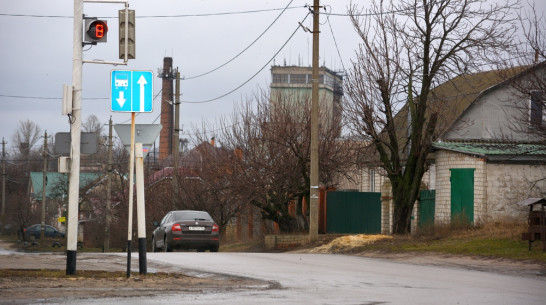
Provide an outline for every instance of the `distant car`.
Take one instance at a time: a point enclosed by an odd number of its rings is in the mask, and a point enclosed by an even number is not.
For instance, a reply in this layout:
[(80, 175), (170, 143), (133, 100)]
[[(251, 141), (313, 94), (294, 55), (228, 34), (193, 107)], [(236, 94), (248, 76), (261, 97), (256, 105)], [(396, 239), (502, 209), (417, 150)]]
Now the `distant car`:
[(217, 252), (219, 248), (219, 227), (208, 213), (204, 211), (184, 210), (172, 211), (167, 214), (160, 223), (154, 221), (154, 225), (157, 227), (152, 234), (152, 251), (157, 252), (161, 250), (168, 253), (174, 249), (195, 249), (199, 251), (211, 250), (209, 252)]
[[(31, 240), (35, 239), (39, 239), (41, 235), (41, 224), (36, 224), (31, 226), (24, 229), (25, 236)], [(45, 225), (44, 228), (44, 236), (47, 238), (64, 238), (66, 234), (59, 231), (53, 227), (49, 225)]]

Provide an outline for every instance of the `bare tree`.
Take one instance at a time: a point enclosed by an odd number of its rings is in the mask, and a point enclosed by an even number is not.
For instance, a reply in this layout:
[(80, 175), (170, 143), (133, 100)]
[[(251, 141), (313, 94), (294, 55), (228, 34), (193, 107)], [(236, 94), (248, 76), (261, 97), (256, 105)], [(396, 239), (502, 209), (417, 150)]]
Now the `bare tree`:
[(12, 136), (12, 142), (14, 146), (18, 148), (22, 158), (24, 160), (28, 159), (31, 150), (33, 146), (37, 143), (40, 138), (41, 128), (33, 122), (28, 119), (27, 120), (18, 122), (18, 127)]
[[(288, 102), (289, 97), (280, 97), (286, 101), (277, 103), (272, 107), (268, 92), (260, 92), (237, 109), (230, 122), (221, 122), (216, 137), (222, 148), (230, 152), (221, 161), (213, 164), (226, 164), (224, 184), (229, 188), (231, 194), (243, 203), (250, 203), (261, 210), (262, 217), (276, 222), (283, 232), (305, 231), (308, 227), (308, 221), (301, 205), (304, 197), (309, 203), (310, 173), (310, 118), (309, 111), (296, 111), (293, 106), (297, 103), (301, 109), (310, 109), (310, 100), (302, 97)], [(320, 180), (323, 185), (335, 187), (346, 174), (354, 159), (350, 145), (338, 139), (339, 125), (335, 122), (327, 126), (323, 125), (320, 131)], [(297, 203), (296, 218), (289, 211), (290, 202)]]
[[(445, 105), (439, 101), (436, 105), (429, 102), (430, 97), (434, 95), (434, 87), (461, 73), (476, 71), (488, 56), (510, 45), (514, 29), (509, 15), (514, 7), (514, 3), (488, 4), (481, 0), (412, 0), (388, 1), (376, 0), (367, 12), (353, 5), (349, 11), (355, 29), (362, 41), (345, 83), (345, 90), (348, 97), (344, 112), (353, 132), (360, 136), (370, 138), (392, 187), (394, 206), (394, 233), (401, 234), (409, 232), (411, 213), (420, 188), (422, 178), (427, 168), (427, 156), (441, 117), (440, 112)], [(405, 107), (406, 116), (402, 118), (396, 114)]]

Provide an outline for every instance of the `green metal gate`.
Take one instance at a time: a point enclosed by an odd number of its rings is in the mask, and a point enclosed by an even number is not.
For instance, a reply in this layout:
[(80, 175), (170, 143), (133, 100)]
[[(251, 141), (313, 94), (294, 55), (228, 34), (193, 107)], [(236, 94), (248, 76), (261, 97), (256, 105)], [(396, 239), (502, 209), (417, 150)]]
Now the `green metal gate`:
[(451, 173), (450, 182), (451, 180), (451, 221), (467, 221), (472, 223), (474, 219), (474, 168), (467, 168), (465, 169), (450, 169)]
[(371, 192), (327, 192), (327, 233), (356, 234), (364, 233), (369, 234), (381, 233), (381, 193)]
[(433, 225), (434, 224), (435, 208), (435, 190), (421, 190), (420, 193), (420, 199), (419, 222), (419, 227), (422, 228)]

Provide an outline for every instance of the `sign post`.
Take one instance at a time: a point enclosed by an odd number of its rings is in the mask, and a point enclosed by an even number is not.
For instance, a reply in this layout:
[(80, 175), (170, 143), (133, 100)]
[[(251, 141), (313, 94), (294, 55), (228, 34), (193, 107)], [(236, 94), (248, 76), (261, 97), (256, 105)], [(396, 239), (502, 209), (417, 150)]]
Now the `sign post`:
[[(153, 104), (153, 73), (149, 71), (113, 70), (111, 73), (111, 110), (115, 112), (131, 112), (131, 118), (130, 154), (129, 167), (129, 188), (128, 217), (127, 272), (127, 278), (130, 278), (131, 264), (132, 222), (133, 210), (133, 186), (134, 170), (135, 148), (135, 112), (152, 112)], [(145, 224), (140, 224), (145, 218), (145, 213), (144, 190), (137, 189), (137, 193), (141, 191), (141, 200), (137, 200), (137, 208), (139, 227), (138, 233), (139, 245), (139, 270), (140, 274), (147, 274), (146, 259), (146, 237), (145, 230), (139, 230)], [(139, 174), (143, 175), (143, 171), (139, 171)], [(140, 176), (137, 180), (144, 178)], [(143, 156), (140, 152), (138, 156)]]

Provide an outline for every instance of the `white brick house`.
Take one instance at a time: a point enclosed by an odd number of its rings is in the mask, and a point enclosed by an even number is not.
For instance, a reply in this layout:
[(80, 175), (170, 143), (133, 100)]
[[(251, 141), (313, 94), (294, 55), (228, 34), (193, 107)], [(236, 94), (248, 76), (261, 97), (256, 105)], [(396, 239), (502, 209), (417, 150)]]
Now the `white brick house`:
[[(528, 197), (546, 197), (546, 137), (524, 131), (528, 128), (514, 128), (516, 122), (522, 127), (524, 121), (514, 119), (523, 114), (528, 116), (527, 123), (539, 124), (546, 129), (546, 122), (543, 118), (546, 110), (544, 87), (540, 87), (538, 96), (531, 80), (542, 80), (542, 85), (546, 84), (546, 61), (527, 69), (520, 68), (502, 71), (491, 71), (459, 76), (435, 88), (435, 99), (431, 103), (439, 102), (443, 105), (442, 122), (438, 123), (432, 150), (429, 156), (430, 168), (423, 178), (422, 186), (426, 189), (435, 190), (435, 200), (434, 223), (447, 223), (460, 216), (473, 222), (477, 222), (509, 216), (524, 216), (527, 213), (515, 204)], [(384, 198), (388, 199), (389, 180), (380, 174), (382, 170), (376, 161), (361, 167), (357, 185), (351, 185), (361, 191), (382, 191)], [(382, 232), (387, 233), (391, 231), (393, 203), (388, 201), (383, 204)], [(515, 89), (515, 83), (528, 85), (530, 93), (526, 93)], [(397, 115), (398, 121), (407, 117), (407, 111), (403, 107)], [(414, 207), (414, 219), (418, 219), (419, 202)]]

